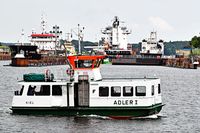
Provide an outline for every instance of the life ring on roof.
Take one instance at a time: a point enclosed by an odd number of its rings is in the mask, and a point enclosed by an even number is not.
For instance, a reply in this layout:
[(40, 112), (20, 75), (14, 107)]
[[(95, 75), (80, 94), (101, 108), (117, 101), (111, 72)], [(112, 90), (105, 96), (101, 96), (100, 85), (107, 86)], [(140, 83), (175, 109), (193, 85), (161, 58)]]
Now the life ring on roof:
[(50, 74), (51, 74), (49, 69), (46, 69), (45, 72), (45, 79), (49, 80), (48, 79), (50, 78)]

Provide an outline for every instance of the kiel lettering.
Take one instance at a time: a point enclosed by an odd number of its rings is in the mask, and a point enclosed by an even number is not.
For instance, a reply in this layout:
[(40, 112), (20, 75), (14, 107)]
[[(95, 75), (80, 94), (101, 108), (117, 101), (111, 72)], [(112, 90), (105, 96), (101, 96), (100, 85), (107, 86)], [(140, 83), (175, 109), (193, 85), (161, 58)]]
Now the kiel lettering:
[(133, 100), (115, 100), (114, 103), (114, 105), (133, 105)]

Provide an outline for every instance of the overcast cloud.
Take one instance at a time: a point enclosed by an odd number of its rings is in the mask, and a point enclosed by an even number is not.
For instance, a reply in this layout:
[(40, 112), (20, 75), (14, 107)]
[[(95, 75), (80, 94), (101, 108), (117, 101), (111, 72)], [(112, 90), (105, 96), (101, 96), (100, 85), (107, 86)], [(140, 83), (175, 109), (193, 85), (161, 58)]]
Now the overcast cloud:
[[(60, 26), (64, 33), (69, 32), (71, 28), (76, 28), (78, 23), (85, 27), (84, 36), (84, 40), (95, 41), (101, 38), (101, 29), (110, 24), (114, 16), (119, 16), (120, 20), (124, 21), (128, 27), (132, 30), (132, 34), (130, 34), (128, 38), (129, 42), (138, 42), (145, 38), (149, 37), (149, 35), (152, 30), (158, 32), (158, 38), (164, 39), (165, 41), (184, 40), (189, 40), (195, 35), (199, 35), (200, 29), (200, 15), (199, 17), (200, 7), (199, 9), (200, 1), (198, 0), (0, 0), (0, 21), (0, 41), (7, 42), (17, 42), (20, 38), (21, 30), (24, 29), (25, 35), (29, 36), (34, 28), (36, 32), (40, 33), (41, 31), (40, 27), (41, 15), (45, 14), (48, 24), (48, 30), (51, 30), (51, 27), (56, 24)], [(63, 33), (63, 37), (65, 36)]]

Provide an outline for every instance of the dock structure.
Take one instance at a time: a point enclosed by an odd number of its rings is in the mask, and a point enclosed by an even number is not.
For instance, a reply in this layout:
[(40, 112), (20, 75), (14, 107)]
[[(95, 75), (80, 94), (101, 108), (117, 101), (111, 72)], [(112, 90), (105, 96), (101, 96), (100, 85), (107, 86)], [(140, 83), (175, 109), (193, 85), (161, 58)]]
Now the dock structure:
[(170, 67), (184, 68), (187, 69), (197, 69), (197, 68), (199, 64), (199, 62), (197, 61), (193, 61), (189, 58), (170, 58), (168, 59), (164, 59), (163, 61), (163, 65)]
[(0, 60), (11, 60), (11, 54), (8, 54), (0, 53)]
[(12, 59), (12, 63), (10, 63), (14, 66), (20, 66), (24, 67), (31, 66), (43, 66), (58, 65), (63, 65), (67, 64), (66, 59), (66, 57), (64, 56), (45, 56), (47, 57), (43, 57), (40, 59), (25, 59), (27, 58), (21, 59)]

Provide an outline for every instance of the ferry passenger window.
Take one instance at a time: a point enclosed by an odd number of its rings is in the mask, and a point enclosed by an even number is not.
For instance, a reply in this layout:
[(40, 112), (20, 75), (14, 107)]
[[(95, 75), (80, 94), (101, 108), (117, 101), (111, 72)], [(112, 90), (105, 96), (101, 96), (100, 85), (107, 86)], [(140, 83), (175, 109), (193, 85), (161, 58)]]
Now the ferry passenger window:
[(30, 84), (28, 90), (27, 95), (29, 96), (33, 96), (34, 95), (36, 86), (31, 86)]
[(49, 96), (50, 94), (50, 86), (48, 85), (41, 85), (40, 89), (38, 85), (37, 88), (35, 90), (35, 95), (38, 96)]
[(153, 84), (151, 90), (152, 88), (151, 93), (152, 97), (154, 94), (154, 86)]
[(123, 89), (123, 96), (133, 96), (133, 87), (131, 86), (124, 86)]
[(107, 97), (109, 94), (109, 87), (104, 86), (100, 86), (102, 87), (99, 87), (99, 96), (102, 97)]
[(135, 92), (136, 91), (135, 95), (138, 96), (146, 96), (146, 87), (144, 86), (136, 86)]
[(15, 91), (15, 95), (22, 95), (24, 89), (24, 85), (23, 84), (21, 88), (19, 92), (19, 90)]
[(162, 93), (161, 92), (161, 88), (159, 83), (158, 85), (158, 94)]
[(121, 96), (121, 87), (119, 86), (115, 86), (111, 87), (111, 96)]
[(52, 88), (52, 95), (55, 96), (62, 96), (62, 86), (60, 85), (53, 85)]
[(20, 91), (20, 95), (22, 95), (24, 89), (24, 85), (22, 85), (22, 87)]

